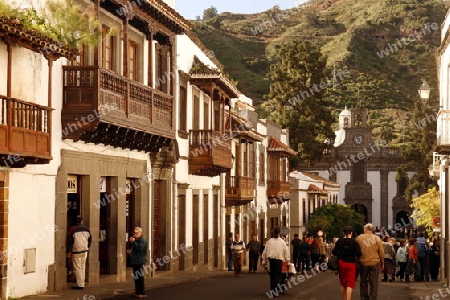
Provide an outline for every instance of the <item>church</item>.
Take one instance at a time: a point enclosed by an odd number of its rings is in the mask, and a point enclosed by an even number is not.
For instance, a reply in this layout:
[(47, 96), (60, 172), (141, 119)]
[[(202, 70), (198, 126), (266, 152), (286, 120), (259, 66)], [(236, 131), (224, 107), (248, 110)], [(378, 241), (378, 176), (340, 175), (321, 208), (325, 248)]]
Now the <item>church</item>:
[(398, 175), (396, 170), (398, 166), (404, 163), (400, 148), (389, 146), (386, 140), (375, 140), (372, 135), (372, 128), (368, 121), (368, 110), (360, 105), (350, 109), (345, 108), (339, 115), (339, 128), (335, 133), (333, 144), (320, 161), (311, 166), (299, 165), (300, 171), (314, 172), (327, 179), (340, 184), (339, 195), (339, 203), (346, 204), (365, 216), (365, 221), (370, 222), (379, 227), (395, 226), (398, 222), (402, 227), (412, 225), (409, 216), (412, 210), (403, 195), (411, 172), (402, 177)]

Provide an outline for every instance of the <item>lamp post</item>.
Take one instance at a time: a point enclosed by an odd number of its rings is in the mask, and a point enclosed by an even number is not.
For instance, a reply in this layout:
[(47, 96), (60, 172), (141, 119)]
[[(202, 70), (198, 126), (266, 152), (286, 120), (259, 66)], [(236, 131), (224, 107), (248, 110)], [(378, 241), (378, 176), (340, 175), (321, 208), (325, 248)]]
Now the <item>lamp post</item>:
[(420, 98), (422, 102), (425, 106), (426, 107), (428, 106), (428, 102), (430, 95), (431, 89), (429, 85), (425, 79), (422, 79), (422, 84), (419, 88), (418, 91)]

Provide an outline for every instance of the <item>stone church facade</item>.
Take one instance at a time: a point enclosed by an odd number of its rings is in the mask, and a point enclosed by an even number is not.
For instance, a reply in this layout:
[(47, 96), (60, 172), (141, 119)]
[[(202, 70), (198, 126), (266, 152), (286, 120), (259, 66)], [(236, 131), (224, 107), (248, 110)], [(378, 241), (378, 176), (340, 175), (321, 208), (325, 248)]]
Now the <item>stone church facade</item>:
[(372, 135), (372, 128), (369, 123), (367, 110), (359, 105), (349, 110), (345, 108), (339, 115), (339, 130), (335, 131), (336, 136), (331, 149), (327, 151), (321, 161), (311, 166), (302, 165), (298, 168), (302, 171), (314, 172), (323, 177), (340, 184), (339, 199), (340, 203), (347, 204), (365, 216), (366, 222), (370, 222), (377, 226), (394, 226), (397, 222), (404, 226), (410, 225), (409, 215), (413, 212), (403, 195), (410, 173), (400, 177), (395, 169), (404, 162), (400, 148), (390, 147), (386, 140), (375, 140)]

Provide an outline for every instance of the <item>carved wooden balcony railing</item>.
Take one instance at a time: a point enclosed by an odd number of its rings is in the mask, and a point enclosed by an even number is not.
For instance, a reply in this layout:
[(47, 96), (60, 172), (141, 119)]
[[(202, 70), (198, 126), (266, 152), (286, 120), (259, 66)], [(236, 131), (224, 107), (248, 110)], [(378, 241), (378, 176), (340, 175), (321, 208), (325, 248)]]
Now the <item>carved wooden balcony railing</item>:
[(225, 205), (228, 206), (242, 205), (246, 204), (250, 202), (254, 199), (255, 195), (255, 180), (252, 178), (240, 176), (228, 176), (227, 174), (225, 181)]
[(114, 146), (145, 151), (157, 151), (160, 147), (169, 145), (171, 140), (175, 138), (175, 132), (173, 123), (174, 97), (137, 82), (118, 75), (108, 70), (95, 66), (64, 66), (63, 70), (64, 74), (64, 102), (62, 113), (63, 138), (86, 141), (96, 143), (102, 143)]
[(450, 110), (440, 110), (438, 113), (438, 117), (437, 122), (438, 126), (437, 131), (437, 152), (442, 155), (446, 155), (450, 154)]
[(267, 182), (267, 186), (268, 200), (271, 204), (280, 204), (286, 201), (290, 201), (290, 183), (288, 182), (276, 181), (272, 180), (268, 180)]
[(190, 130), (189, 137), (189, 173), (202, 176), (216, 176), (228, 171), (232, 168), (232, 163), (231, 140), (228, 135), (221, 135), (220, 133), (213, 130)]
[(51, 125), (50, 118), (52, 109), (51, 108), (0, 95), (0, 166), (15, 167), (22, 167), (28, 164), (46, 164), (52, 159), (51, 154), (51, 136), (50, 131)]

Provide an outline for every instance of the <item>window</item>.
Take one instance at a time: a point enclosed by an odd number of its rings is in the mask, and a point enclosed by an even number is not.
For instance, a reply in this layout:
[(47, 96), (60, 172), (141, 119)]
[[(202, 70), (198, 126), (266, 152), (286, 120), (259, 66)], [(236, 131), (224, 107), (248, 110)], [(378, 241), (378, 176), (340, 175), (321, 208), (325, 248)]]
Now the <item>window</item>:
[(114, 49), (115, 43), (114, 37), (108, 35), (108, 31), (109, 29), (103, 25), (102, 30), (102, 67), (109, 70), (114, 70), (114, 57), (115, 53)]
[(181, 86), (180, 88), (179, 107), (179, 129), (185, 131), (187, 131), (187, 119), (186, 115), (187, 111), (186, 107), (187, 101), (187, 90), (186, 88)]
[(260, 184), (264, 184), (265, 180), (265, 158), (264, 153), (260, 153), (259, 158), (259, 182)]
[(80, 50), (80, 55), (75, 58), (75, 60), (71, 61), (71, 65), (74, 66), (83, 66), (87, 64), (87, 52), (88, 50), (86, 45), (83, 45), (81, 51)]
[(129, 43), (129, 78), (136, 81), (138, 80), (138, 69), (137, 60), (138, 50), (138, 46), (135, 42), (131, 41)]

